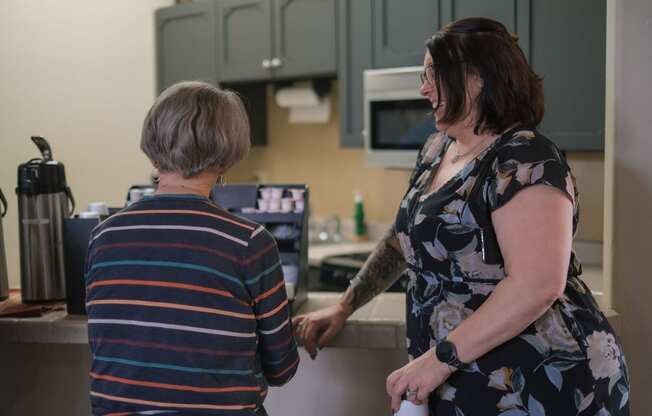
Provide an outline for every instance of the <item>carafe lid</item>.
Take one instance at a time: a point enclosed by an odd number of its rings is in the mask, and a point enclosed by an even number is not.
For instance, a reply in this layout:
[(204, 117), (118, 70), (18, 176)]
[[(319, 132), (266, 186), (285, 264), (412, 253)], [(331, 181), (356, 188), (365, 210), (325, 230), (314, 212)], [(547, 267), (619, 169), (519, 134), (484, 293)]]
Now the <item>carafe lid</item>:
[(37, 194), (66, 192), (67, 186), (65, 175), (65, 169), (63, 163), (52, 160), (52, 151), (47, 141), (43, 137), (34, 136), (30, 138), (40, 150), (42, 158), (35, 158), (23, 163), (18, 166), (18, 182), (16, 190), (17, 194), (27, 194), (32, 195)]

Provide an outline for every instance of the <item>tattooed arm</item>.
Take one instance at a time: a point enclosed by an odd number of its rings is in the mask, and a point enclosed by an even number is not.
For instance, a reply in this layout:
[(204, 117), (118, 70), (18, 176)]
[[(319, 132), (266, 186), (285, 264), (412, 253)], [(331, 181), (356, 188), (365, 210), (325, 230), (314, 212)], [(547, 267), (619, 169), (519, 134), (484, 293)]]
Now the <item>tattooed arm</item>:
[(406, 264), (393, 226), (386, 234), (376, 247), (361, 269), (357, 276), (352, 280), (350, 286), (345, 293), (339, 302), (347, 306), (351, 313), (368, 302), (374, 297), (384, 291), (394, 283), (405, 269)]
[(385, 290), (398, 279), (406, 266), (393, 226), (378, 244), (358, 274), (351, 282), (350, 286), (337, 304), (308, 314), (296, 316), (293, 321), (298, 342), (302, 343), (313, 359), (317, 356), (317, 349), (322, 347), (342, 330), (346, 320), (354, 311)]

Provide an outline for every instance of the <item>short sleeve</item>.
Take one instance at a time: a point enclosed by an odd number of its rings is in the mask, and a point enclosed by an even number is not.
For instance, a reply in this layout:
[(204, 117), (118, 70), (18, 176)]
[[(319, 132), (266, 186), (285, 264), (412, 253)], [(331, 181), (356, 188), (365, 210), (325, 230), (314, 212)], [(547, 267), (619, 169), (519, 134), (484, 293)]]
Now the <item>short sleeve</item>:
[(533, 185), (546, 185), (560, 190), (575, 205), (577, 199), (575, 192), (574, 180), (569, 167), (556, 145), (548, 139), (534, 131), (528, 130), (514, 132), (513, 137), (501, 145), (494, 160), (488, 182), (487, 202), (491, 211), (498, 209), (511, 200), (520, 190)]

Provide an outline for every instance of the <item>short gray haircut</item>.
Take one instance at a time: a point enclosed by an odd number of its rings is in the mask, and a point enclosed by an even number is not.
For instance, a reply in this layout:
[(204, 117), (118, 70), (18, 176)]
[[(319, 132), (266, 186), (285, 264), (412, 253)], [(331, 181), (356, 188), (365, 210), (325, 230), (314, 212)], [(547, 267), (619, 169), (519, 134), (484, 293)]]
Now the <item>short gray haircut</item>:
[(239, 96), (234, 92), (220, 89), (207, 83), (191, 81), (174, 84), (161, 93), (149, 111), (143, 123), (140, 147), (160, 172), (174, 172), (182, 174), (184, 178), (189, 178), (207, 170), (215, 170), (222, 174), (246, 156), (250, 148), (250, 129), (246, 110)]

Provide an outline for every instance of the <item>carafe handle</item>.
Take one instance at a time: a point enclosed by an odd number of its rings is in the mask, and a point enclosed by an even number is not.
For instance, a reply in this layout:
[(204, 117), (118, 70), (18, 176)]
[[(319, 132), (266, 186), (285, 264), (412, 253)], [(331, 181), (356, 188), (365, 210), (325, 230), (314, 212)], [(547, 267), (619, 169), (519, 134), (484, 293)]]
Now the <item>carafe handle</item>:
[(1, 188), (0, 190), (0, 218), (3, 218), (6, 214), (8, 206), (7, 200), (5, 198), (4, 193), (3, 195)]
[(75, 202), (71, 189), (68, 187), (67, 186), (65, 192), (68, 199), (70, 200), (71, 204), (71, 208), (69, 212), (69, 216), (72, 216), (74, 212), (75, 208)]

